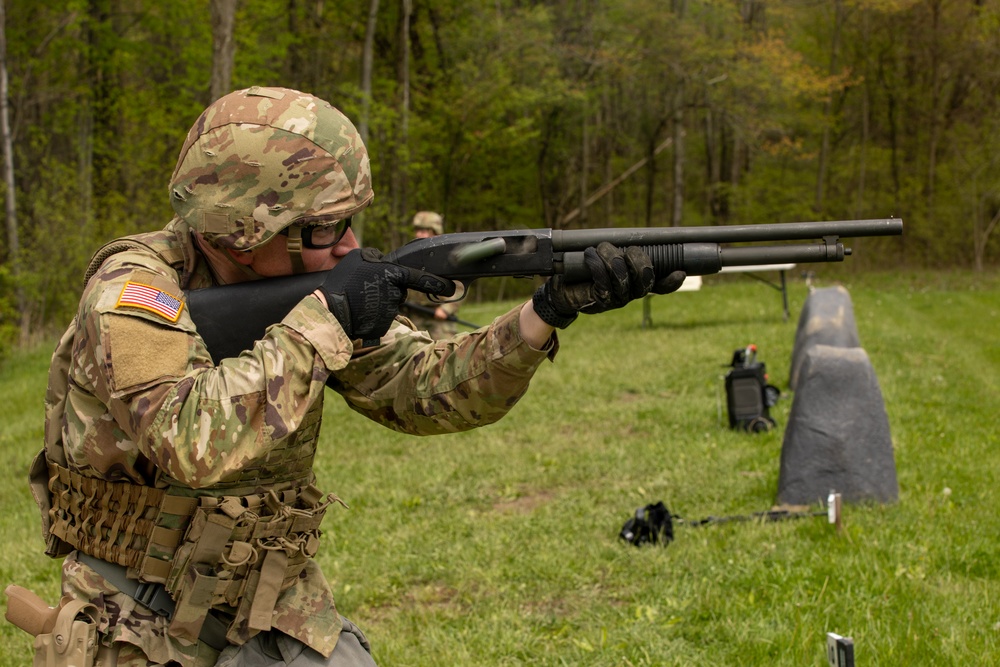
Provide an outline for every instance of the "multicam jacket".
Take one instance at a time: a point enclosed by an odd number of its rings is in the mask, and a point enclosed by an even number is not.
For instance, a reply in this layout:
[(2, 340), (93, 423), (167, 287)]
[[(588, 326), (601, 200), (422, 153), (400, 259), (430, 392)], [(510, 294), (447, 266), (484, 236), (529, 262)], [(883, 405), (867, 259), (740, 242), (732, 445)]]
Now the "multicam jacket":
[[(531, 349), (519, 335), (517, 309), (497, 319), (493, 325), (438, 345), (399, 319), (377, 347), (364, 349), (347, 338), (336, 319), (313, 296), (304, 299), (245, 354), (214, 364), (184, 307), (184, 290), (210, 286), (215, 282), (183, 223), (176, 218), (162, 231), (131, 237), (139, 246), (109, 249), (94, 262), (76, 317), (53, 360), (46, 403), (46, 450), (49, 480), (32, 478), (39, 503), (57, 502), (51, 462), (59, 462), (79, 493), (90, 484), (164, 491), (177, 497), (261, 495), (266, 506), (268, 488), (281, 491), (309, 485), (326, 386), (334, 387), (354, 410), (394, 430), (417, 434), (456, 432), (491, 423), (507, 413), (524, 392), (541, 360), (555, 356), (555, 339), (544, 352)], [(168, 631), (168, 620), (143, 608), (73, 556), (63, 563), (64, 593), (93, 601), (102, 613), (102, 630), (114, 639), (138, 645), (154, 663), (175, 661), (187, 667), (206, 662), (204, 645)], [(341, 625), (330, 587), (313, 559), (306, 559), (299, 572), (280, 589), (269, 624), (328, 656), (337, 642)], [(234, 643), (242, 643), (255, 633), (243, 624), (226, 635)], [(99, 558), (110, 559), (125, 552), (92, 544)], [(232, 612), (242, 601), (228, 598), (213, 608)], [(52, 511), (42, 515), (48, 533)]]

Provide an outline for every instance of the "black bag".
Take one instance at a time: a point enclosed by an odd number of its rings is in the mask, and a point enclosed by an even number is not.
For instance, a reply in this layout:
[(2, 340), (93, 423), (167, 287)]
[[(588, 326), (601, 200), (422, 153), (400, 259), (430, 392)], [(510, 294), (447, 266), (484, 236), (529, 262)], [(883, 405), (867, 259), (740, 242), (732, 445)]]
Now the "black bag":
[(628, 520), (621, 529), (619, 537), (623, 540), (637, 546), (648, 543), (653, 544), (661, 543), (665, 546), (673, 540), (673, 526), (670, 513), (661, 501), (637, 509), (634, 517)]
[(765, 364), (756, 360), (756, 346), (750, 345), (734, 352), (730, 370), (725, 377), (729, 422), (730, 428), (756, 432), (770, 431), (776, 424), (769, 414), (769, 408), (775, 405), (781, 393), (775, 386), (769, 384)]

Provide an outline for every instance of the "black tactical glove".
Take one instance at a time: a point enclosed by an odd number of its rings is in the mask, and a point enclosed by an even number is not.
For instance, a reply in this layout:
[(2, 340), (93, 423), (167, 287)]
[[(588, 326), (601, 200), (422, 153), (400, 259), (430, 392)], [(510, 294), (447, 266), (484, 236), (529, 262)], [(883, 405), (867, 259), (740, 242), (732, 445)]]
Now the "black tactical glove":
[(351, 339), (360, 338), (371, 344), (387, 332), (406, 297), (408, 287), (431, 295), (450, 296), (455, 293), (455, 284), (451, 281), (426, 272), (382, 261), (382, 253), (372, 248), (354, 249), (341, 259), (337, 266), (329, 271), (322, 286), (329, 308)]
[(632, 246), (622, 250), (607, 242), (602, 242), (596, 247), (587, 248), (584, 252), (584, 261), (591, 273), (591, 281), (567, 285), (561, 275), (553, 276), (536, 291), (533, 297), (534, 309), (544, 322), (554, 327), (565, 328), (575, 320), (579, 312), (594, 314), (622, 307), (632, 300), (644, 296), (649, 293), (666, 294), (677, 290), (686, 277), (684, 271), (675, 271), (657, 281), (651, 260), (640, 248)]

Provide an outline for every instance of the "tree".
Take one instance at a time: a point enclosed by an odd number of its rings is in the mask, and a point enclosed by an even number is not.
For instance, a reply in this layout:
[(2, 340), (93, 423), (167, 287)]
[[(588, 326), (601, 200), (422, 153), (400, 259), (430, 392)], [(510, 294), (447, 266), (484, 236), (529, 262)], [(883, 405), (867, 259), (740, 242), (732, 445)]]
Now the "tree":
[[(826, 99), (824, 106), (824, 122), (821, 133), (820, 149), (818, 158), (815, 201), (813, 208), (816, 213), (822, 215), (824, 208), (824, 199), (827, 176), (830, 145), (830, 125), (833, 108), (832, 95)], [(844, 20), (844, 9), (842, 0), (833, 0), (833, 23), (830, 47), (830, 57), (829, 74), (834, 77), (837, 73), (841, 34)]]
[[(20, 270), (20, 245), (17, 220), (16, 193), (16, 183), (14, 173), (14, 158), (9, 116), (8, 99), (9, 91), (7, 66), (6, 17), (5, 3), (0, 0), (0, 137), (3, 153), (3, 181), (5, 188), (5, 216), (8, 245), (8, 261), (11, 268), (12, 279), (16, 287), (16, 299), (18, 310), (22, 315), (26, 312), (23, 289), (19, 286)], [(21, 327), (22, 334), (27, 334), (27, 323), (22, 320)], [(4, 326), (4, 318), (0, 318), (0, 327)], [(0, 353), (6, 346), (0, 345)]]
[(235, 48), (234, 32), (235, 26), (235, 18), (238, 0), (211, 0), (211, 18), (213, 42), (213, 51), (210, 87), (210, 97), (212, 101), (218, 99), (231, 91)]
[(361, 89), (362, 103), (359, 130), (363, 141), (367, 144), (369, 137), (369, 117), (371, 105), (373, 64), (374, 56), (373, 51), (379, 4), (379, 0), (370, 0), (364, 39), (362, 62)]

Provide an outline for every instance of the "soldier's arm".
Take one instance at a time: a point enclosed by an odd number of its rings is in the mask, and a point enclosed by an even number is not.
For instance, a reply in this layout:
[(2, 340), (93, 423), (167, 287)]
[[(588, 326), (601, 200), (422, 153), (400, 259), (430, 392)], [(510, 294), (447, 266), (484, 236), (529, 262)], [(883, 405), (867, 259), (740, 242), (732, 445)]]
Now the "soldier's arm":
[[(531, 378), (543, 360), (554, 357), (558, 345), (546, 324), (544, 336), (522, 327), (524, 323), (534, 326), (530, 318), (525, 319), (520, 306), (495, 320), (490, 326), (435, 344), (424, 334), (398, 324), (389, 331), (379, 347), (361, 351), (346, 367), (332, 374), (330, 385), (342, 395), (353, 409), (394, 430), (421, 435), (462, 431), (495, 422), (509, 412), (527, 389)], [(526, 339), (525, 333), (535, 336), (533, 347)]]
[[(142, 455), (171, 477), (196, 488), (232, 476), (296, 430), (322, 396), (329, 368), (347, 365), (354, 347), (332, 315), (315, 298), (307, 297), (248, 352), (215, 366), (184, 309), (174, 319), (170, 313), (137, 306), (121, 296), (129, 284), (141, 285), (168, 296), (181, 294), (169, 267), (130, 262), (127, 256), (110, 259), (84, 292), (80, 313), (81, 326), (72, 378), (81, 390), (67, 407), (83, 432), (71, 445), (87, 451), (70, 452), (77, 461), (88, 461), (102, 475), (120, 463), (115, 457)], [(99, 406), (88, 408), (89, 395), (107, 407), (114, 423), (87, 422), (89, 412), (100, 412)], [(101, 444), (121, 440), (121, 446), (101, 449)]]

